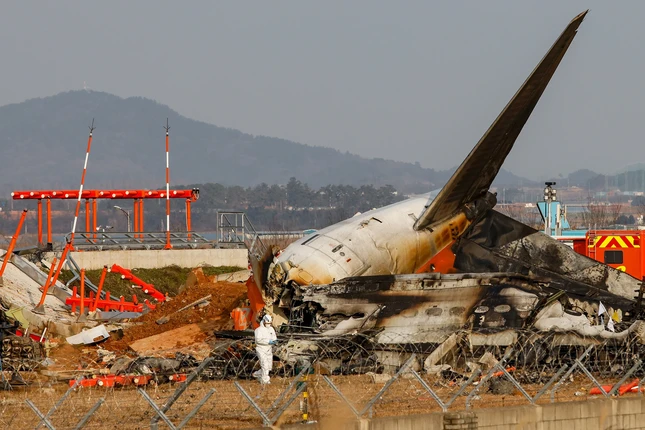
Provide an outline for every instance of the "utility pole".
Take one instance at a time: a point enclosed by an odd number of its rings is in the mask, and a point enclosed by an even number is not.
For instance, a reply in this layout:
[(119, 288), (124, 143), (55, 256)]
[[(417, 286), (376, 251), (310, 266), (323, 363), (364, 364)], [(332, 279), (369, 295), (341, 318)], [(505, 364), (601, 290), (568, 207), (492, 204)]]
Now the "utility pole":
[(127, 231), (128, 233), (131, 232), (130, 219), (130, 212), (120, 207), (115, 205), (114, 208), (119, 210), (123, 212), (126, 216), (127, 220)]

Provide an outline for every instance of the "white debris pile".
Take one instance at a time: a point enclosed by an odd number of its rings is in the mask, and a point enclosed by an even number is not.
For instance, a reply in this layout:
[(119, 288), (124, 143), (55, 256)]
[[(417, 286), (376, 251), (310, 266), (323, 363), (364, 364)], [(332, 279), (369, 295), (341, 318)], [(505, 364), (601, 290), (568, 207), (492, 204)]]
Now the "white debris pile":
[[(39, 302), (42, 295), (41, 286), (13, 264), (9, 263), (6, 267), (3, 276), (3, 287), (0, 287), (0, 297), (4, 303), (12, 308), (24, 308), (33, 309)], [(69, 312), (62, 301), (52, 295), (48, 295), (45, 299), (45, 314), (53, 316), (59, 312), (69, 318)]]
[(30, 277), (14, 264), (8, 263), (2, 277), (2, 285), (0, 289), (0, 300), (6, 309), (7, 316), (20, 322), (22, 327), (33, 333), (42, 333), (47, 327), (47, 333), (54, 335), (70, 336), (78, 333), (85, 327), (97, 326), (97, 322), (80, 322), (72, 315), (64, 302), (53, 295), (49, 294), (45, 297), (44, 308), (44, 313), (37, 313), (33, 310), (38, 304), (42, 296), (41, 285)]

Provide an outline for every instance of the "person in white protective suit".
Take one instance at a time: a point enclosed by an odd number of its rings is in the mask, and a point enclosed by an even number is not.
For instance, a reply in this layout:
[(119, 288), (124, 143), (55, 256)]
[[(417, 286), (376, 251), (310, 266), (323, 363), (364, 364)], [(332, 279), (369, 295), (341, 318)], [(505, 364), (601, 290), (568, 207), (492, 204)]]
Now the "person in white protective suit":
[(253, 373), (254, 377), (259, 378), (262, 384), (269, 384), (270, 380), (269, 373), (272, 369), (273, 359), (272, 345), (277, 344), (277, 337), (274, 328), (271, 326), (272, 320), (271, 316), (267, 314), (263, 317), (260, 326), (254, 330), (255, 338), (256, 350), (259, 360), (261, 369)]

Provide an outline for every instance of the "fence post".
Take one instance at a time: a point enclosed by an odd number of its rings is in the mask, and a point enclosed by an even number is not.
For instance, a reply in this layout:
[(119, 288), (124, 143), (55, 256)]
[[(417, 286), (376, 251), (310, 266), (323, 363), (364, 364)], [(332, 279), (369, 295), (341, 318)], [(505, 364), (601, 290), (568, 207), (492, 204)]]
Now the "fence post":
[(533, 399), (535, 403), (546, 391), (560, 376), (568, 367), (568, 365), (564, 364), (552, 377), (547, 383), (536, 395)]
[(35, 429), (37, 430), (41, 424), (46, 423), (47, 419), (56, 411), (74, 389), (76, 389), (83, 378), (78, 376), (74, 383), (48, 412), (43, 419), (41, 416), (41, 421), (36, 425)]
[(104, 403), (105, 399), (101, 398), (88, 412), (81, 420), (77, 425), (74, 430), (78, 430), (82, 429), (99, 407)]
[(470, 401), (476, 394), (479, 389), (479, 387), (489, 380), (492, 376), (494, 371), (498, 365), (504, 365), (513, 352), (512, 348), (507, 351), (503, 357), (496, 365), (491, 367), (484, 378), (480, 382), (469, 394), (466, 399), (466, 404), (465, 402), (466, 409), (470, 409)]
[[(187, 377), (186, 381), (181, 384), (176, 390), (170, 398), (163, 406), (160, 410), (164, 415), (176, 401), (185, 391), (189, 386), (201, 373), (206, 367), (209, 364), (213, 361), (213, 357), (209, 357), (204, 359), (197, 369)], [(151, 418), (150, 426), (151, 430), (155, 430), (158, 429), (158, 423), (159, 419), (164, 418), (158, 414)]]
[(560, 378), (551, 391), (551, 403), (554, 403), (554, 399), (555, 393), (559, 387), (564, 381), (575, 369), (578, 365), (578, 363), (585, 359), (592, 349), (593, 349), (594, 345), (590, 345), (585, 351), (574, 363), (564, 375)]
[(640, 366), (642, 362), (640, 362), (642, 361), (637, 359), (634, 365), (630, 369), (612, 388), (609, 393), (609, 395), (615, 395), (620, 387)]

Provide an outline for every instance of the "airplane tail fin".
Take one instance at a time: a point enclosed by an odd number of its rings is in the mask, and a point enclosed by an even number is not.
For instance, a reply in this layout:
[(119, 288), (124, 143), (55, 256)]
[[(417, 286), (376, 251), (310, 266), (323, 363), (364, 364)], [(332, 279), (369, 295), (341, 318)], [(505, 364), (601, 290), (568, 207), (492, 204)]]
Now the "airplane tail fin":
[(465, 205), (485, 196), (517, 138), (574, 38), (588, 10), (574, 17), (550, 49), (463, 162), (434, 200), (428, 203), (414, 225), (415, 231), (429, 227), (454, 214)]

